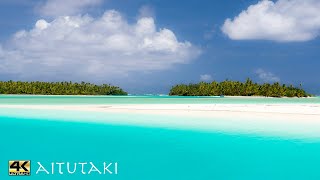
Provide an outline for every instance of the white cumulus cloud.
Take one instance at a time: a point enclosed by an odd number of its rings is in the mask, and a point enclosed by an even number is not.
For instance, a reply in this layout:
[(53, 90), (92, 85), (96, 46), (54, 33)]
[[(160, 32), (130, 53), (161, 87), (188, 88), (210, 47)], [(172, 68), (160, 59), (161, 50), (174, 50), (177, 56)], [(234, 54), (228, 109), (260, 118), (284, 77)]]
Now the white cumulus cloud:
[(200, 81), (208, 81), (212, 80), (212, 76), (209, 74), (202, 74), (204, 75), (200, 75)]
[(261, 69), (257, 69), (255, 73), (256, 73), (261, 80), (265, 82), (271, 82), (269, 83), (275, 82), (279, 82), (280, 80), (280, 78), (276, 76), (276, 75), (270, 72), (264, 70), (260, 68)]
[(104, 79), (119, 76), (125, 76), (131, 73), (138, 72), (148, 72), (156, 70), (164, 70), (170, 68), (176, 64), (183, 64), (188, 63), (202, 52), (188, 41), (179, 41), (171, 30), (165, 28), (159, 29), (157, 28), (153, 18), (144, 17), (137, 20), (137, 22), (132, 24), (127, 22), (120, 13), (114, 10), (110, 10), (105, 12), (100, 18), (94, 18), (88, 15), (82, 16), (61, 16), (49, 22), (43, 19), (37, 21), (31, 30), (23, 30), (16, 33), (13, 38), (0, 49), (0, 74), (14, 74), (24, 78), (41, 77), (69, 78), (88, 79), (84, 77), (89, 77), (94, 80), (98, 78)]
[(41, 15), (53, 17), (69, 15), (75, 15), (80, 13), (88, 8), (101, 4), (103, 0), (47, 0), (46, 2), (37, 7), (37, 10)]
[(320, 0), (278, 0), (274, 2), (270, 0), (263, 0), (254, 5), (251, 5), (248, 9), (241, 12), (238, 16), (233, 19), (227, 19), (222, 27), (222, 31), (230, 38), (234, 40), (271, 40), (280, 42), (301, 41), (307, 41), (316, 38), (320, 33)]

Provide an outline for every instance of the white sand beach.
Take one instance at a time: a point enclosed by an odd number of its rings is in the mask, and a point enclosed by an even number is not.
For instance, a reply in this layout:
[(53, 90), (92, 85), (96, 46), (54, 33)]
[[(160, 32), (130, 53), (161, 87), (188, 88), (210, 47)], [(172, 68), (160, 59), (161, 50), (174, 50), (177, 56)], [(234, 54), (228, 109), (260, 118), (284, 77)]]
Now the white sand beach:
[(126, 105), (122, 104), (120, 105), (116, 104), (114, 105), (109, 105), (0, 105), (0, 108), (13, 108), (30, 109), (67, 110), (88, 111), (111, 112), (122, 112), (145, 113), (160, 113), (165, 112), (171, 114), (179, 114), (185, 112), (198, 114), (196, 113), (200, 112), (204, 115), (209, 116), (213, 116), (219, 112), (231, 113), (235, 112), (244, 114), (261, 113), (270, 114), (270, 116), (278, 114), (293, 115), (303, 115), (307, 116), (311, 115), (318, 116), (320, 115), (320, 104), (130, 104)]
[(28, 109), (59, 110), (64, 110), (98, 112), (132, 113), (137, 114), (155, 114), (184, 116), (207, 117), (224, 117), (228, 118), (230, 117), (247, 118), (247, 117), (263, 119), (272, 119), (277, 118), (285, 119), (320, 120), (320, 104), (132, 104), (128, 105), (120, 104), (111, 105), (109, 105), (0, 105), (0, 108)]
[[(31, 113), (32, 117), (37, 116), (41, 119), (53, 116), (57, 117), (57, 112), (63, 117), (69, 114), (67, 119), (71, 121), (78, 121), (80, 122), (90, 120), (90, 122), (124, 125), (132, 125), (181, 129), (207, 130), (217, 132), (222, 131), (272, 135), (299, 138), (320, 138), (320, 104), (132, 104), (130, 105), (116, 104), (104, 105), (0, 105), (1, 112), (8, 113), (11, 108), (16, 114), (16, 110), (21, 110), (21, 116), (27, 116), (29, 111), (38, 111), (38, 113)], [(115, 114), (121, 114), (123, 118), (107, 118)], [(41, 111), (46, 114), (41, 116)]]

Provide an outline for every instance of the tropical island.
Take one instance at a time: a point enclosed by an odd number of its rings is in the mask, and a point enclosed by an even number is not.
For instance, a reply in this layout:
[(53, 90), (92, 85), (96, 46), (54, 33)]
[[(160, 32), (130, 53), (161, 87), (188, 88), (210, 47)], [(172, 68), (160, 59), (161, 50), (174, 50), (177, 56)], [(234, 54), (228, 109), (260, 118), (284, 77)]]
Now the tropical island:
[(90, 83), (83, 82), (79, 83), (67, 82), (41, 82), (37, 81), (33, 82), (9, 81), (0, 81), (0, 94), (16, 94), (39, 95), (127, 95), (127, 92), (118, 87), (107, 84), (98, 85)]
[[(261, 84), (255, 83), (249, 78), (244, 82), (227, 80), (220, 82), (214, 81), (210, 83), (204, 82), (193, 84), (182, 84), (173, 86), (168, 94), (171, 96), (240, 96), (254, 96), (277, 97), (310, 97), (312, 95), (303, 90), (301, 84), (299, 88), (292, 85), (287, 86), (287, 85), (276, 82), (272, 84), (268, 83)], [(33, 82), (11, 81), (0, 81), (0, 94), (14, 94), (37, 95), (127, 95), (129, 94), (119, 87), (108, 84), (97, 85), (95, 84), (83, 82), (79, 83), (75, 82), (43, 82), (37, 81)]]
[(287, 85), (276, 82), (272, 84), (268, 83), (261, 84), (255, 83), (249, 78), (244, 83), (239, 81), (233, 81), (227, 80), (220, 82), (214, 81), (210, 83), (202, 82), (195, 84), (187, 84), (189, 85), (184, 84), (176, 85), (171, 88), (169, 95), (174, 96), (219, 96), (223, 95), (228, 96), (253, 96), (276, 97), (308, 97), (313, 96), (304, 90), (303, 91), (301, 83), (299, 88), (292, 85), (287, 86)]

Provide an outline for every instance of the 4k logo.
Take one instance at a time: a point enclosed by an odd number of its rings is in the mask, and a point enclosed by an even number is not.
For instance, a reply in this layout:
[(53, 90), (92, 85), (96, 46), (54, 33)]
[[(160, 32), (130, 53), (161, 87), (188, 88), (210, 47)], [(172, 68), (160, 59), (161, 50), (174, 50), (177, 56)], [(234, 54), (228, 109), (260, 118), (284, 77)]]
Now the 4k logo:
[(12, 176), (30, 176), (31, 172), (30, 173), (31, 167), (31, 161), (29, 160), (19, 160), (15, 161), (9, 161), (9, 175)]

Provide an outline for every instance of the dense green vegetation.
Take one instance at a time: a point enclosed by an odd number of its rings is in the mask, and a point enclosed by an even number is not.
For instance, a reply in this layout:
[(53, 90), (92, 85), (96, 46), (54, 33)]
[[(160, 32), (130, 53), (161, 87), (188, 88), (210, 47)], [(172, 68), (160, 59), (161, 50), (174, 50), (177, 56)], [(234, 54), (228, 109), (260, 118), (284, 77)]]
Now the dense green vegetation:
[(285, 84), (281, 84), (277, 82), (272, 84), (266, 83), (263, 84), (253, 83), (253, 80), (247, 79), (248, 80), (244, 83), (237, 81), (233, 81), (227, 80), (222, 82), (218, 82), (214, 81), (211, 83), (201, 82), (197, 84), (191, 84), (187, 85), (183, 84), (174, 86), (170, 91), (169, 95), (186, 96), (218, 96), (222, 95), (231, 96), (255, 96), (278, 97), (307, 97), (312, 95), (307, 93), (303, 90), (301, 86), (298, 88), (291, 85), (287, 87)]
[(79, 83), (65, 82), (40, 82), (38, 81), (34, 82), (8, 81), (6, 82), (0, 81), (0, 94), (25, 94), (48, 95), (127, 95), (127, 93), (121, 89), (121, 88), (105, 84), (99, 85), (88, 83), (83, 82)]

